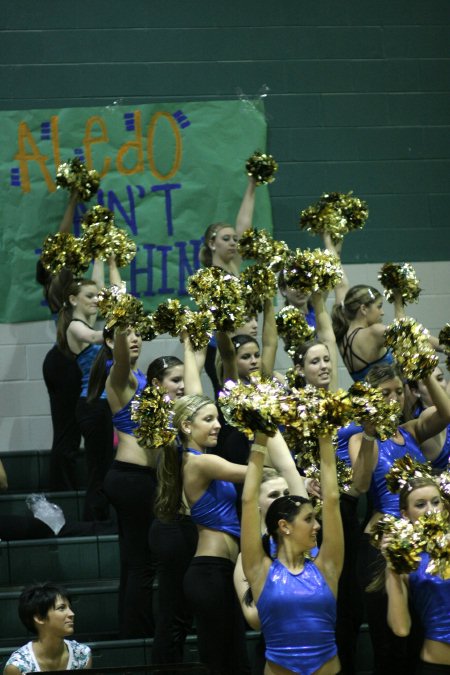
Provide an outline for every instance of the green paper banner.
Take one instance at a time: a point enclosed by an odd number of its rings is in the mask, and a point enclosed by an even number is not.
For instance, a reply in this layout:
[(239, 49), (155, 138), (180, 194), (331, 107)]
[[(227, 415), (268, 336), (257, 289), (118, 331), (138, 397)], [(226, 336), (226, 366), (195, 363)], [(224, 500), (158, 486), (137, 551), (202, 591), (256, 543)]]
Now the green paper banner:
[[(186, 302), (186, 280), (200, 265), (198, 257), (204, 231), (210, 223), (220, 221), (234, 223), (247, 183), (245, 161), (256, 150), (264, 151), (266, 146), (266, 123), (262, 104), (239, 101), (214, 101), (197, 103), (165, 103), (136, 106), (113, 105), (102, 108), (83, 108), (0, 112), (2, 142), (0, 150), (1, 192), (1, 262), (3, 289), (0, 300), (0, 322), (9, 323), (47, 319), (50, 313), (43, 300), (42, 289), (35, 281), (35, 270), (40, 248), (46, 236), (57, 231), (69, 198), (68, 192), (56, 189), (55, 176), (58, 165), (77, 156), (101, 174), (100, 190), (90, 202), (78, 204), (73, 232), (78, 236), (83, 213), (98, 202), (114, 212), (116, 226), (123, 228), (136, 242), (139, 251), (131, 266), (120, 271), (130, 292), (142, 299), (148, 312), (168, 297), (177, 297)], [(256, 227), (272, 230), (271, 210), (267, 186), (257, 188), (254, 223)]]

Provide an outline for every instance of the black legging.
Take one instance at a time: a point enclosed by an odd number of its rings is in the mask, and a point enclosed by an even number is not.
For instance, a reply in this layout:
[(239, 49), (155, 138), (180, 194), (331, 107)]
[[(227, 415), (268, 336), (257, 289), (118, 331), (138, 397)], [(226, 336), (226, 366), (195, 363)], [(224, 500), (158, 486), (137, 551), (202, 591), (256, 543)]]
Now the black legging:
[(53, 433), (53, 437), (50, 458), (50, 467), (49, 488), (54, 491), (66, 491), (78, 489), (76, 475), (76, 460), (80, 445), (81, 435), (78, 422), (76, 418), (76, 409), (79, 399), (81, 388), (81, 372), (76, 361), (65, 356), (55, 344), (46, 355), (43, 364), (43, 376), (49, 395)]
[(100, 399), (88, 404), (83, 396), (78, 402), (76, 410), (77, 420), (84, 439), (85, 453), (88, 477), (83, 516), (83, 520), (107, 520), (109, 516), (109, 504), (103, 489), (104, 478), (113, 460), (114, 449), (113, 444), (113, 427), (111, 410), (106, 399)]
[(197, 527), (189, 516), (180, 516), (175, 520), (165, 523), (156, 518), (151, 525), (149, 538), (150, 546), (156, 566), (156, 571), (158, 582), (157, 606), (154, 638), (152, 650), (152, 662), (156, 664), (176, 663), (182, 662), (185, 639), (192, 626), (192, 614), (188, 608), (183, 589), (183, 580), (197, 547), (198, 535)]
[(105, 478), (104, 489), (107, 496), (117, 513), (119, 536), (120, 560), (121, 566), (119, 596), (119, 638), (130, 638), (153, 637), (154, 627), (152, 606), (155, 571), (148, 542), (149, 532), (153, 517), (153, 506), (156, 487), (156, 473), (154, 469), (116, 460), (112, 464)]
[(210, 675), (249, 675), (250, 671), (245, 640), (245, 625), (241, 609), (234, 589), (233, 578), (234, 565), (229, 559), (209, 556), (198, 556), (193, 558), (184, 580), (185, 595), (193, 611), (197, 630), (200, 660), (208, 666)]
[(358, 498), (344, 493), (340, 495), (340, 510), (342, 519), (344, 536), (344, 558), (343, 567), (338, 586), (336, 632), (336, 640), (342, 673), (346, 675), (354, 675), (356, 650), (359, 631), (363, 618), (363, 595), (358, 581), (357, 568), (357, 560), (361, 531), (357, 510)]

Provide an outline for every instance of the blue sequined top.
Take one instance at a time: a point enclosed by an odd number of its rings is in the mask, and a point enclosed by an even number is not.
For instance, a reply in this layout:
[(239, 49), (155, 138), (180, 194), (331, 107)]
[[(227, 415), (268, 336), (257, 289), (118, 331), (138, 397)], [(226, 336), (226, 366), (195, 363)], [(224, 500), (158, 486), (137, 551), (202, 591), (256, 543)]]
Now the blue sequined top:
[[(224, 532), (238, 538), (240, 537), (240, 525), (236, 509), (237, 493), (234, 484), (228, 481), (218, 480), (212, 480), (203, 494), (191, 507), (191, 516), (193, 521), (197, 524), (215, 530)], [(188, 452), (199, 455), (202, 453), (190, 448), (189, 447)]]
[(405, 442), (403, 446), (396, 443), (391, 439), (383, 441), (377, 441), (378, 447), (378, 461), (372, 476), (370, 491), (373, 503), (373, 510), (383, 513), (392, 515), (399, 518), (401, 516), (399, 505), (399, 494), (394, 494), (388, 489), (386, 481), (386, 475), (390, 470), (395, 460), (403, 457), (407, 454), (420, 463), (426, 463), (426, 459), (420, 450), (418, 444), (411, 434), (401, 427), (397, 427)]
[(112, 416), (113, 425), (120, 432), (130, 435), (134, 435), (134, 430), (138, 427), (138, 423), (131, 420), (131, 405), (133, 401), (142, 391), (145, 387), (147, 382), (144, 373), (138, 369), (137, 371), (133, 371), (138, 383), (137, 390), (128, 403), (120, 410)]
[(321, 572), (313, 561), (305, 560), (303, 569), (298, 575), (291, 572), (276, 558), (271, 566), (261, 594), (256, 604), (266, 645), (266, 659), (295, 673), (311, 675), (337, 654), (335, 638), (336, 608), (336, 599)]
[(423, 627), (426, 639), (433, 640), (450, 644), (450, 579), (444, 580), (439, 575), (426, 574), (426, 568), (430, 559), (428, 553), (422, 553), (419, 568), (409, 575), (409, 585), (412, 601)]

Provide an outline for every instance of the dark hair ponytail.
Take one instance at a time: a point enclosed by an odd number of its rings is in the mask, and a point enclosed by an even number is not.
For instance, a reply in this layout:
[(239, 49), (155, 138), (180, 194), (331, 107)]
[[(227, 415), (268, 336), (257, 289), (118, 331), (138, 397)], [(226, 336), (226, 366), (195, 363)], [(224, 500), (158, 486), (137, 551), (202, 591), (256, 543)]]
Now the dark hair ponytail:
[(336, 339), (338, 343), (343, 339), (348, 330), (349, 322), (346, 317), (344, 308), (342, 304), (338, 304), (333, 306), (331, 313), (332, 326)]
[(108, 331), (105, 327), (103, 331), (103, 336), (105, 341), (95, 358), (91, 367), (86, 400), (89, 405), (99, 399), (105, 388), (106, 381), (109, 373), (108, 362), (113, 360), (113, 354), (111, 348), (106, 344), (106, 339), (112, 339), (113, 335), (113, 330)]

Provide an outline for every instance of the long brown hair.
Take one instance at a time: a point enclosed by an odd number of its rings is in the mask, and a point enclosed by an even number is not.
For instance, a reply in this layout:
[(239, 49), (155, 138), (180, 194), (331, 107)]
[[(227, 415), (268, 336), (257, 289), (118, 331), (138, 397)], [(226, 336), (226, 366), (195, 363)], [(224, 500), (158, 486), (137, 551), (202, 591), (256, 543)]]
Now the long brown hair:
[(157, 469), (157, 489), (154, 508), (155, 514), (160, 520), (166, 521), (174, 519), (178, 513), (183, 512), (183, 499), (182, 460), (183, 452), (189, 440), (182, 430), (182, 423), (189, 420), (193, 420), (198, 412), (203, 406), (213, 403), (209, 398), (203, 395), (191, 394), (182, 397), (174, 402), (172, 425), (178, 432), (178, 440), (162, 448)]
[(67, 330), (73, 318), (73, 307), (70, 302), (70, 296), (78, 296), (82, 287), (89, 286), (96, 286), (96, 283), (90, 279), (78, 279), (80, 280), (75, 280), (66, 288), (63, 305), (60, 310), (57, 325), (57, 344), (60, 350), (69, 358), (74, 359), (76, 355), (69, 348), (67, 340)]

